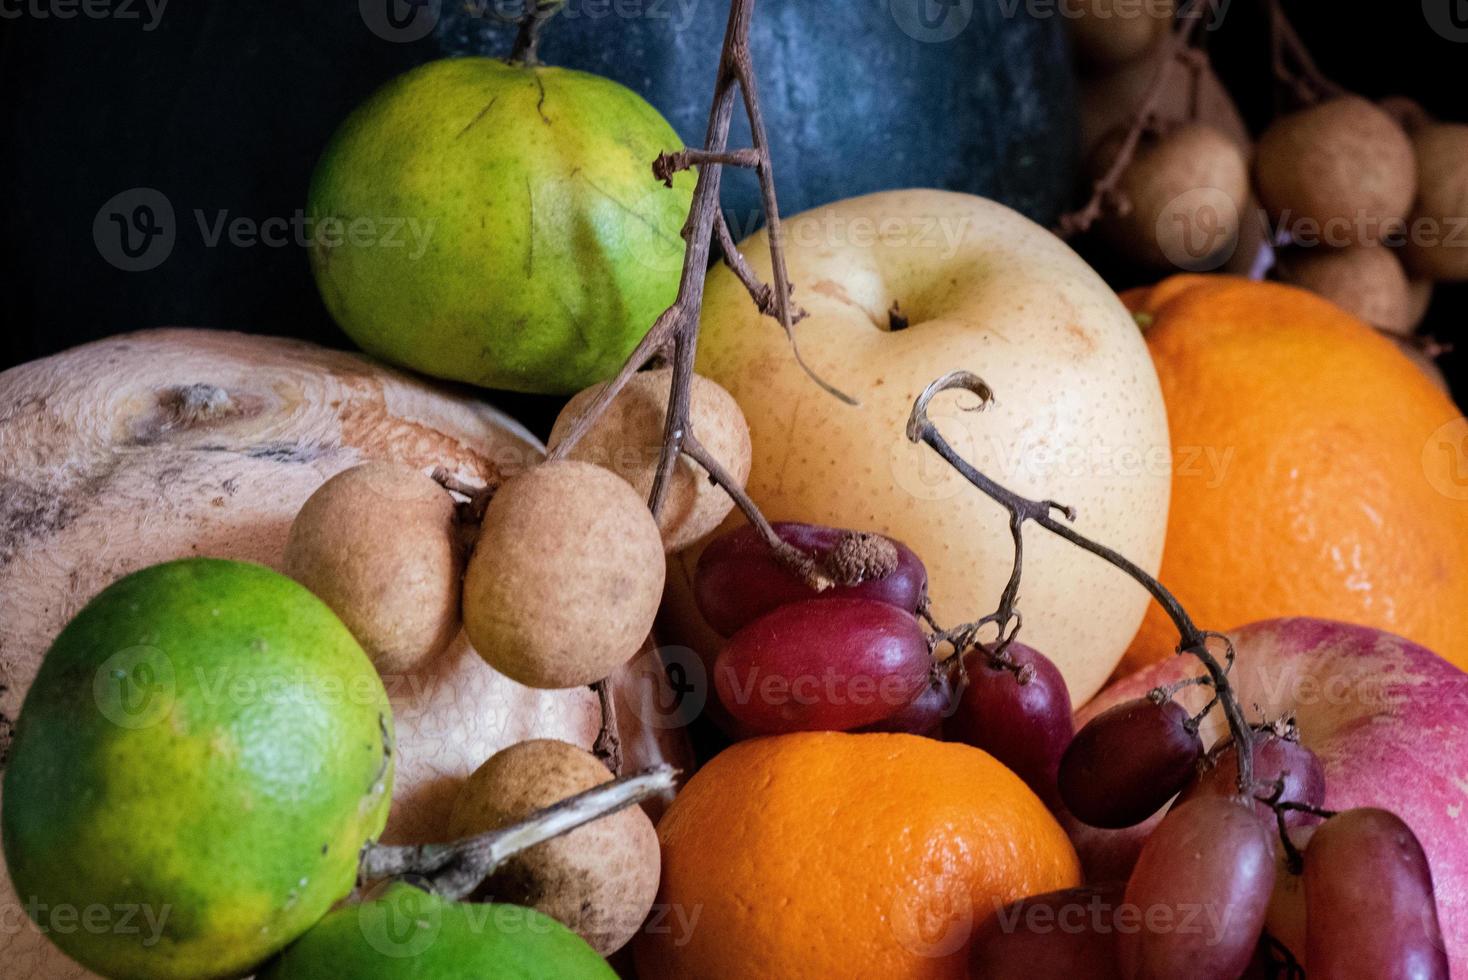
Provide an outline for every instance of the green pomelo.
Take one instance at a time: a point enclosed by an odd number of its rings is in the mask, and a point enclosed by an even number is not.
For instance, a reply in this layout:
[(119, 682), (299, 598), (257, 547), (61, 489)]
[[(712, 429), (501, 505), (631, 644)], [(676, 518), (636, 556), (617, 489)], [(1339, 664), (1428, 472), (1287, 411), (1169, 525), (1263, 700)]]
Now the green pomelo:
[(258, 980), (529, 980), (616, 980), (616, 975), (584, 940), (556, 921), (533, 910), (514, 905), (451, 903), (404, 883), (396, 883), (377, 899), (334, 911), (260, 973)]
[(572, 393), (611, 375), (675, 296), (685, 248), (680, 233), (691, 203), (693, 175), (680, 173), (670, 191), (652, 176), (656, 156), (683, 146), (672, 127), (638, 94), (601, 76), (550, 67), (527, 67), (487, 58), (457, 58), (427, 63), (388, 83), (352, 114), (334, 135), (315, 171), (309, 196), (313, 271), (327, 307), (344, 330), (370, 354), (440, 377), (523, 392)]
[(145, 568), (109, 586), (78, 613), (50, 648), (22, 706), (4, 785), (3, 828), (5, 858), (21, 902), (38, 925), (64, 952), (97, 973), (122, 980), (193, 980), (243, 976), (309, 928), (354, 886), (360, 848), (385, 825), (393, 774), (391, 711), (383, 686), (363, 650), (331, 611), (301, 585), (260, 565), (209, 559), (188, 559)]

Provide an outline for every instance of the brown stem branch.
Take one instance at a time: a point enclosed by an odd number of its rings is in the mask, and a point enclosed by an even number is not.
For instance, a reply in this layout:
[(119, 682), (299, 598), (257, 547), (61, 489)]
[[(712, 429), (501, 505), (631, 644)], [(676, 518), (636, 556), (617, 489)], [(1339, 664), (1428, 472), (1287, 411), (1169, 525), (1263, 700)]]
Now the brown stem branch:
[(1194, 34), (1202, 22), (1203, 17), (1191, 16), (1182, 19), (1170, 33), (1167, 40), (1170, 50), (1160, 59), (1158, 68), (1135, 112), (1121, 143), (1106, 170), (1093, 184), (1091, 195), (1081, 208), (1061, 216), (1054, 232), (1064, 239), (1086, 231), (1110, 208), (1115, 206), (1121, 178), (1133, 161), (1143, 135), (1151, 124), (1173, 71), (1190, 46)]
[(513, 824), (452, 843), (420, 845), (383, 845), (372, 841), (364, 848), (359, 861), (359, 882), (412, 874), (427, 879), (434, 892), (450, 899), (461, 899), (472, 892), (507, 859), (524, 850), (673, 788), (677, 769), (664, 765), (614, 779), (555, 804)]
[[(979, 622), (997, 621), (1001, 629), (1014, 614), (1021, 569), (1019, 552), (1023, 525), (1030, 521), (1116, 567), (1143, 586), (1168, 615), (1181, 635), (1177, 651), (1192, 654), (1204, 665), (1238, 747), (1239, 790), (1242, 796), (1252, 795), (1253, 781), (1252, 732), (1228, 680), (1228, 670), (1208, 649), (1208, 640), (1218, 637), (1226, 644), (1226, 663), (1231, 666), (1235, 655), (1230, 641), (1223, 635), (1199, 630), (1178, 601), (1159, 581), (1121, 554), (1080, 534), (1068, 523), (1076, 518), (1073, 511), (1051, 500), (1032, 500), (1015, 494), (977, 470), (953, 449), (927, 416), (927, 406), (935, 395), (948, 390), (966, 390), (980, 399), (974, 411), (984, 409), (993, 399), (993, 391), (983, 380), (967, 371), (954, 371), (932, 382), (916, 399), (905, 430), (910, 442), (927, 444), (969, 482), (1009, 511), (1016, 541), (1016, 564), (1009, 583), (1005, 588), (999, 611)], [(1055, 518), (1056, 511), (1066, 518), (1066, 523)]]
[(620, 734), (618, 728), (617, 713), (610, 679), (603, 678), (590, 686), (597, 693), (600, 720), (598, 733), (591, 750), (607, 767), (614, 774), (619, 774), (623, 763)]
[(541, 31), (545, 24), (560, 11), (567, 0), (525, 0), (525, 10), (519, 21), (519, 30), (508, 61), (530, 67), (539, 66), (538, 49)]
[(1268, 13), (1270, 22), (1272, 65), (1276, 81), (1287, 87), (1295, 102), (1306, 106), (1345, 94), (1347, 90), (1323, 74), (1292, 23), (1284, 12), (1281, 0), (1268, 0)]

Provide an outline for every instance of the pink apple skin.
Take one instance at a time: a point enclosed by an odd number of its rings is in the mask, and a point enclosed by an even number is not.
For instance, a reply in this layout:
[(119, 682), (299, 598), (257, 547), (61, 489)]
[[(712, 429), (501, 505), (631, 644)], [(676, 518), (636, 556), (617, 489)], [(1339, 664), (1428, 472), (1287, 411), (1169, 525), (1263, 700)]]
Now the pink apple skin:
[[(1251, 720), (1294, 714), (1304, 743), (1320, 757), (1326, 776), (1326, 806), (1335, 810), (1372, 805), (1393, 811), (1412, 827), (1431, 864), (1443, 936), (1454, 975), (1468, 976), (1468, 675), (1423, 647), (1395, 635), (1370, 628), (1311, 618), (1288, 618), (1255, 623), (1230, 632), (1238, 658), (1230, 677)], [(1066, 823), (1090, 876), (1093, 868), (1110, 876), (1126, 872), (1156, 819), (1123, 831), (1103, 831)], [(1111, 705), (1200, 672), (1198, 662), (1184, 655), (1112, 683), (1076, 714), (1078, 726)], [(1204, 742), (1210, 746), (1225, 732), (1220, 712), (1214, 711), (1203, 728)], [(1179, 692), (1178, 698), (1194, 712), (1206, 702), (1205, 689), (1194, 686)]]

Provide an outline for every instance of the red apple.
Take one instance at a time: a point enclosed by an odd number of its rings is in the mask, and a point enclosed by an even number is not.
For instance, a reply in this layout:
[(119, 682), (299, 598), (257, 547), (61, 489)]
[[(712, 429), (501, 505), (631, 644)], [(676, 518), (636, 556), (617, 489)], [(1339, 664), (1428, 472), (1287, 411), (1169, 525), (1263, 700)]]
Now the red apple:
[[(1454, 974), (1468, 975), (1468, 845), (1463, 818), (1468, 807), (1468, 674), (1419, 645), (1380, 630), (1319, 619), (1289, 618), (1256, 623), (1231, 632), (1238, 659), (1230, 677), (1251, 720), (1294, 715), (1304, 744), (1318, 754), (1325, 772), (1325, 807), (1338, 810), (1371, 806), (1388, 809), (1406, 821), (1421, 842), (1431, 864), (1442, 932)], [(1154, 822), (1118, 832), (1070, 827), (1088, 873), (1124, 874)], [(1077, 713), (1078, 725), (1116, 703), (1201, 672), (1195, 659), (1182, 655), (1115, 682)], [(1207, 688), (1192, 686), (1176, 695), (1191, 710), (1199, 710), (1208, 698)], [(1220, 712), (1215, 710), (1202, 728), (1206, 744), (1226, 734)]]

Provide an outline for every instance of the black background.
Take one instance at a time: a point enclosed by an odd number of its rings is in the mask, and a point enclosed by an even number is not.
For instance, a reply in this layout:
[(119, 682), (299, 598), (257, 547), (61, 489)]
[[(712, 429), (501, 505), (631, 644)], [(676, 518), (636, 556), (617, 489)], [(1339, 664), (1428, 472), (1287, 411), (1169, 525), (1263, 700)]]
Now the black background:
[[(364, 29), (357, 3), (338, 0), (245, 3), (173, 0), (152, 32), (146, 7), (132, 0), (138, 20), (37, 17), (25, 11), (38, 0), (0, 0), (0, 252), (0, 369), (98, 337), (150, 325), (196, 325), (300, 336), (338, 347), (350, 344), (328, 318), (312, 284), (304, 250), (297, 247), (205, 248), (196, 234), (181, 234), (169, 261), (145, 273), (126, 273), (103, 261), (92, 238), (92, 220), (109, 196), (136, 186), (165, 188), (179, 204), (181, 225), (195, 208), (255, 219), (292, 213), (303, 205), (311, 167), (335, 124), (388, 77), (441, 53), (438, 38), (392, 44)], [(1468, 119), (1463, 97), (1468, 48), (1433, 31), (1418, 0), (1400, 0), (1362, 13), (1343, 5), (1298, 2), (1286, 5), (1327, 75), (1368, 96), (1410, 94), (1443, 119)], [(1220, 29), (1207, 39), (1216, 65), (1256, 133), (1273, 111), (1265, 26), (1258, 0), (1232, 0)], [(1459, 340), (1468, 287), (1439, 287), (1427, 330), (1446, 341)], [(495, 400), (538, 417), (535, 401), (495, 396)], [(1444, 362), (1459, 392), (1462, 354)], [(807, 0), (762, 0), (761, 8)]]

